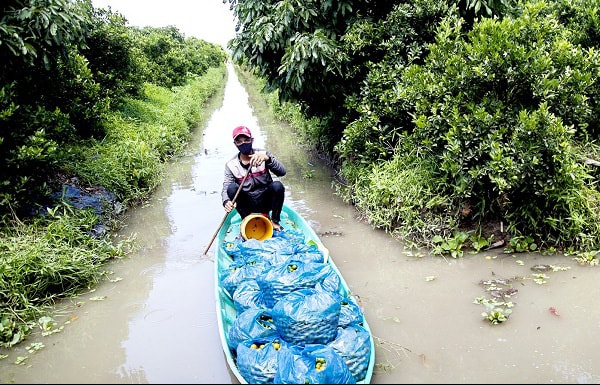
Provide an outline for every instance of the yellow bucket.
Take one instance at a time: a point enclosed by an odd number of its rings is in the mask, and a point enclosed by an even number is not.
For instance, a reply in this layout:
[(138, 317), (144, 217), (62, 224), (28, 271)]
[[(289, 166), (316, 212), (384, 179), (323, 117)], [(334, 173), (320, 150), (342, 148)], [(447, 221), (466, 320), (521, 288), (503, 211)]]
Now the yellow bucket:
[(273, 233), (273, 227), (271, 222), (269, 218), (262, 214), (250, 214), (242, 220), (240, 227), (241, 234), (244, 239), (247, 240), (251, 238), (261, 241), (272, 237)]

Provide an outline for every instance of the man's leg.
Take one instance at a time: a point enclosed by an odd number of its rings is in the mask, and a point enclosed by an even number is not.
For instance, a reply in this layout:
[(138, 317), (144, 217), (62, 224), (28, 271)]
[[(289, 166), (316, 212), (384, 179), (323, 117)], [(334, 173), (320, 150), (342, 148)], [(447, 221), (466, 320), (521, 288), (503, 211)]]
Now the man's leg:
[(283, 184), (279, 181), (275, 181), (269, 185), (270, 194), (271, 198), (271, 220), (279, 225), (281, 213), (284, 201), (285, 192), (285, 188)]

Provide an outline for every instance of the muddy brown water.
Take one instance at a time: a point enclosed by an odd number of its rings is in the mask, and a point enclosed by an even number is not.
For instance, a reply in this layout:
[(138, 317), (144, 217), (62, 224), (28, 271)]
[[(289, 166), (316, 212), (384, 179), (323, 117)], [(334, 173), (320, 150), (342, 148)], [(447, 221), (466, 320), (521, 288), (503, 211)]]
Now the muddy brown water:
[[(232, 128), (243, 123), (253, 129), (259, 146), (267, 146), (288, 167), (288, 174), (280, 180), (286, 185), (286, 202), (305, 216), (323, 240), (353, 293), (358, 295), (375, 338), (376, 362), (372, 383), (600, 383), (600, 286), (597, 267), (579, 265), (569, 257), (532, 254), (508, 254), (498, 249), (453, 259), (430, 255), (424, 250), (405, 250), (401, 242), (359, 220), (356, 211), (333, 194), (331, 171), (317, 159), (305, 153), (288, 126), (271, 118), (261, 100), (249, 95), (230, 65), (225, 93), (215, 98), (210, 114), (190, 144), (188, 153), (169, 165), (162, 185), (147, 204), (130, 211), (123, 237), (136, 233), (140, 249), (130, 257), (110, 264), (109, 280), (72, 301), (62, 304), (56, 317), (63, 331), (44, 337), (36, 333), (13, 350), (0, 352), (9, 356), (0, 361), (1, 383), (238, 383), (228, 370), (221, 348), (216, 321), (212, 256), (216, 245), (203, 255), (224, 215), (220, 200), (224, 161), (235, 153), (230, 134)], [(480, 281), (511, 279), (513, 311), (506, 322), (493, 326), (480, 315), (486, 309), (475, 299), (491, 295)], [(538, 263), (562, 268), (544, 273), (547, 278), (536, 281), (531, 268)]]

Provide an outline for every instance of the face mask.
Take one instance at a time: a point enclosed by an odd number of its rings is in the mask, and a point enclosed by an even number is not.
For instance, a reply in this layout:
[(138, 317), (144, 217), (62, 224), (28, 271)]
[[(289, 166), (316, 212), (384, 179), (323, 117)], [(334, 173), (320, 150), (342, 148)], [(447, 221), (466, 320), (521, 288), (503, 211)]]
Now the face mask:
[(246, 155), (250, 155), (252, 152), (252, 143), (244, 143), (242, 144), (237, 146), (238, 150), (243, 154)]

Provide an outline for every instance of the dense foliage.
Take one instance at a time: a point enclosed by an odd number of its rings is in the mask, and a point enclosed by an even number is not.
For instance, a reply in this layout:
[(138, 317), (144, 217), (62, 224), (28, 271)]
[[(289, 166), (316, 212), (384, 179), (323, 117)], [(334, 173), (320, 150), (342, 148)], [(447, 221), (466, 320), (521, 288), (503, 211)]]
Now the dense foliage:
[[(195, 127), (205, 118), (202, 107), (209, 98), (224, 87), (226, 52), (222, 47), (193, 38), (185, 38), (175, 27), (142, 29), (129, 27), (124, 17), (106, 10), (92, 8), (89, 1), (46, 0), (40, 1), (10, 1), (0, 4), (0, 146), (3, 165), (0, 177), (0, 347), (11, 347), (21, 342), (31, 331), (56, 332), (56, 322), (48, 315), (57, 300), (70, 297), (98, 283), (107, 273), (102, 269), (106, 261), (127, 255), (131, 242), (112, 239), (123, 210), (148, 197), (162, 179), (164, 163), (181, 152)], [(93, 206), (81, 208), (73, 204), (85, 199), (95, 201)], [(77, 200), (69, 200), (68, 192), (77, 191)]]
[[(463, 239), (461, 232), (470, 231), (473, 246), (495, 234), (506, 241), (523, 239), (548, 249), (591, 251), (600, 249), (600, 198), (596, 179), (599, 173), (597, 166), (599, 118), (600, 63), (598, 55), (600, 19), (597, 0), (519, 1), (490, 0), (444, 1), (425, 0), (384, 2), (360, 1), (255, 1), (225, 0), (230, 2), (238, 18), (238, 33), (230, 45), (236, 59), (266, 78), (266, 89), (277, 89), (281, 99), (296, 103), (307, 117), (325, 122), (306, 132), (339, 164), (342, 181), (338, 191), (345, 199), (356, 204), (373, 225), (421, 245), (434, 246), (441, 240)], [(291, 8), (298, 17), (288, 17)]]
[(227, 56), (222, 47), (193, 38), (186, 38), (174, 27), (140, 29), (127, 26), (124, 17), (107, 10), (93, 8), (89, 0), (51, 0), (37, 1), (11, 0), (0, 5), (0, 124), (3, 129), (0, 133), (0, 150), (4, 167), (0, 171), (0, 216), (15, 213), (19, 216), (27, 215), (37, 210), (31, 203), (48, 203), (43, 201), (57, 185), (51, 185), (63, 166), (63, 160), (73, 155), (65, 152), (69, 144), (91, 139), (102, 140), (107, 133), (105, 119), (110, 110), (119, 107), (123, 99), (130, 96), (144, 98), (144, 82), (167, 87), (181, 86), (192, 76), (202, 76), (211, 67), (219, 66)]

